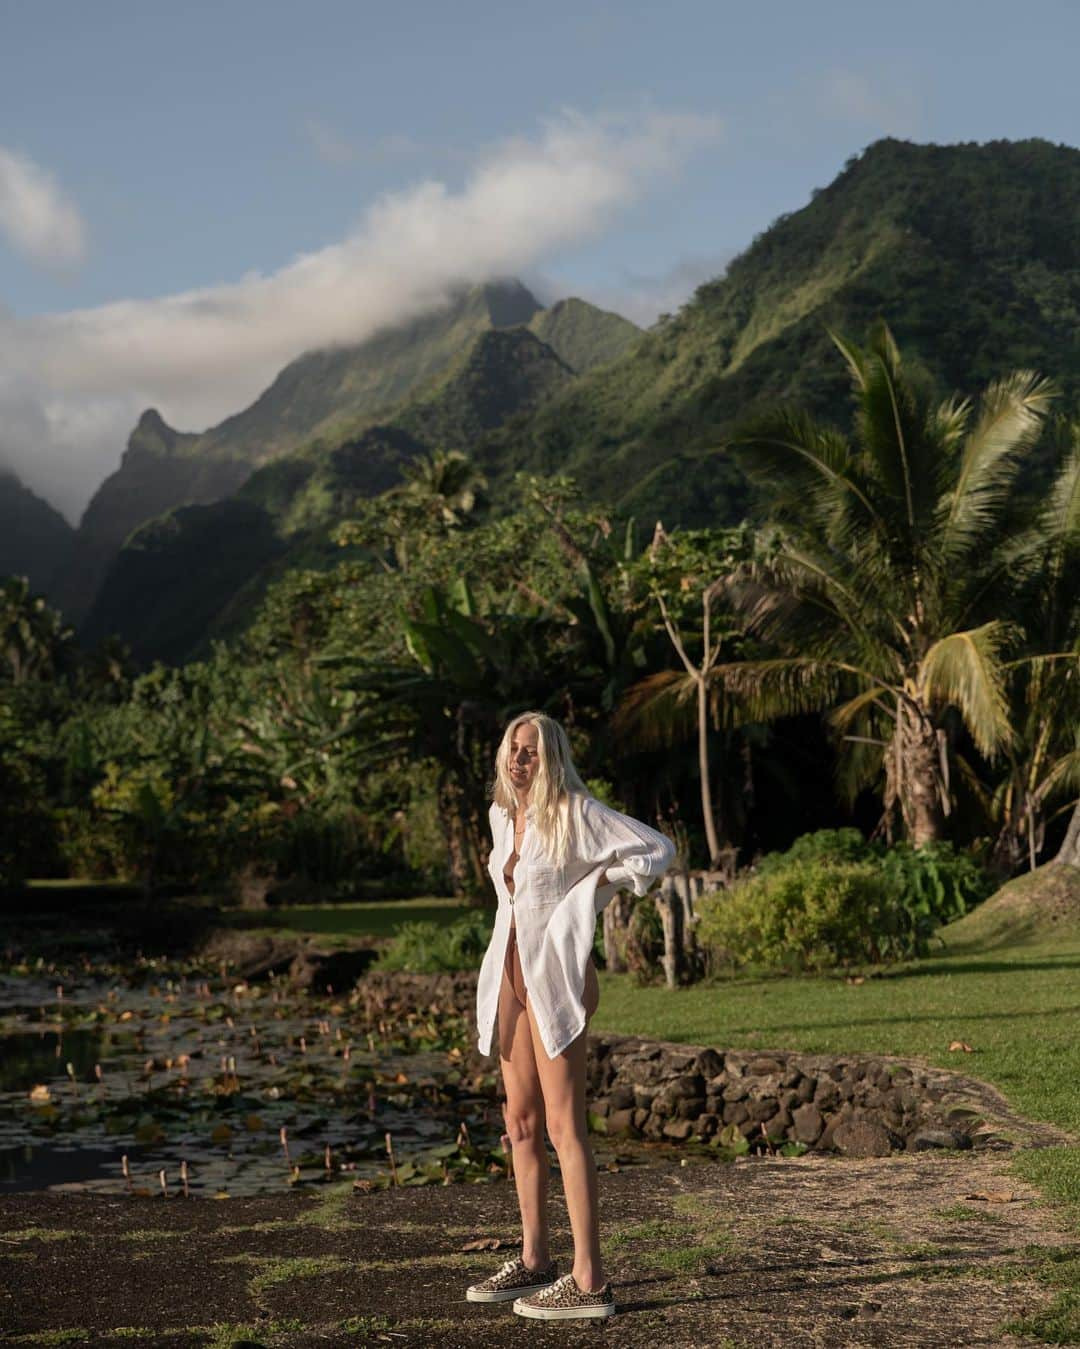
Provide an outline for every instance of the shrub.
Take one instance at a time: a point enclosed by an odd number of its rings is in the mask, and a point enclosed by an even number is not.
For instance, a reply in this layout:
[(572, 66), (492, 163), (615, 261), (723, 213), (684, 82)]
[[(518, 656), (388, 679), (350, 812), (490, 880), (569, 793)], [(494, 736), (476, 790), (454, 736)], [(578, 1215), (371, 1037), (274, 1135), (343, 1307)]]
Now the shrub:
[(430, 921), (408, 921), (399, 925), (389, 945), (379, 956), (375, 967), (390, 970), (404, 970), (420, 973), (433, 973), (479, 968), (491, 935), (491, 915), (481, 910), (472, 910), (446, 924)]
[(957, 851), (947, 842), (929, 843), (918, 849), (905, 842), (880, 851), (880, 864), (884, 873), (893, 879), (903, 894), (905, 905), (913, 915), (924, 918), (935, 925), (947, 923), (962, 916), (989, 896), (995, 888), (993, 878), (967, 854)]
[(818, 862), (871, 863), (895, 884), (912, 919), (929, 922), (934, 927), (958, 918), (986, 898), (994, 889), (993, 879), (967, 853), (957, 851), (949, 842), (929, 843), (918, 849), (906, 841), (890, 846), (880, 842), (870, 843), (854, 828), (818, 831), (801, 836), (785, 851), (766, 855), (758, 864), (756, 872), (759, 876), (772, 875), (794, 863), (814, 864)]
[(705, 896), (699, 906), (698, 941), (707, 949), (711, 965), (748, 965), (791, 970), (814, 970), (860, 963), (876, 963), (907, 958), (924, 952), (933, 925), (908, 910), (895, 880), (872, 861), (797, 860), (737, 883), (730, 891)]
[(792, 863), (842, 862), (851, 863), (869, 861), (875, 856), (875, 849), (855, 827), (820, 830), (800, 836), (786, 851), (767, 854), (758, 863), (756, 869), (759, 875), (772, 874)]

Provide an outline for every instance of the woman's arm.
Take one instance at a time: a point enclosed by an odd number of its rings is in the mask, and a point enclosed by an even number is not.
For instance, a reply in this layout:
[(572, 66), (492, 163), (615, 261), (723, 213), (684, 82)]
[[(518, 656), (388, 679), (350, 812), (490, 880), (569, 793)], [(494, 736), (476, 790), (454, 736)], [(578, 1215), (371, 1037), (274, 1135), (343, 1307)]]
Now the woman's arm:
[(632, 889), (637, 896), (644, 895), (654, 880), (668, 869), (674, 858), (675, 850), (671, 840), (657, 830), (590, 797), (584, 797), (581, 803), (579, 844), (586, 859), (607, 865), (598, 882), (598, 887), (611, 886)]

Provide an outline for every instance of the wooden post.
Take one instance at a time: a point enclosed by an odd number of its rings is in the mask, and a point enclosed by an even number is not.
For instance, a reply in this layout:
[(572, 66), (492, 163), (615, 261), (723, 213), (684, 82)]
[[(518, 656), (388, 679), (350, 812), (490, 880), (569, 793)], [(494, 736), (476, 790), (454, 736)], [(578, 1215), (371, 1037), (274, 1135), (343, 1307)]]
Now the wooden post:
[(676, 874), (685, 880), (685, 873), (669, 872), (662, 881), (659, 890), (654, 892), (655, 902), (661, 918), (664, 937), (664, 948), (663, 965), (667, 987), (676, 987), (679, 982), (683, 965), (683, 904), (681, 892), (676, 887)]

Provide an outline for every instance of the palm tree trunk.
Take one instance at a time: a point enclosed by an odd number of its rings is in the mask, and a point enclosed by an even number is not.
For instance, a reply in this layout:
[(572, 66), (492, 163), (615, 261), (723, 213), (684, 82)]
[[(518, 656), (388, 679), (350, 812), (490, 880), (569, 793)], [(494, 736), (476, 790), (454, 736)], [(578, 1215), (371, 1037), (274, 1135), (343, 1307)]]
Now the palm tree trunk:
[(899, 704), (895, 735), (900, 740), (894, 747), (899, 777), (896, 788), (907, 834), (914, 846), (919, 847), (943, 838), (945, 826), (945, 812), (941, 780), (940, 751), (936, 729), (928, 715), (903, 701)]
[(1064, 840), (1058, 852), (1052, 860), (1053, 863), (1066, 864), (1080, 867), (1080, 800), (1078, 800), (1074, 808)]

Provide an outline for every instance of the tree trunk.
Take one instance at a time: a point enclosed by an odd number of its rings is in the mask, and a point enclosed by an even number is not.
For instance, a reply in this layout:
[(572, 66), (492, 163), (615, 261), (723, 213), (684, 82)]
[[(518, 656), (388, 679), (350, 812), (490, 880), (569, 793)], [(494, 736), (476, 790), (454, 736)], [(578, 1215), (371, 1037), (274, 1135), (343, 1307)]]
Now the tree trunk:
[(716, 867), (719, 854), (719, 844), (714, 821), (707, 748), (707, 690), (704, 678), (698, 677), (697, 681), (698, 703), (698, 714), (699, 768), (701, 784), (702, 806), (707, 845), (710, 856), (710, 866)]
[(897, 726), (888, 751), (890, 762), (887, 766), (887, 808), (891, 795), (899, 805), (908, 839), (917, 847), (939, 840), (944, 836), (946, 815), (941, 764), (941, 751), (937, 731), (929, 716), (902, 700), (898, 705)]
[(1051, 861), (1056, 864), (1067, 864), (1080, 867), (1080, 800), (1078, 800), (1074, 808), (1061, 848)]
[(626, 972), (627, 966), (625, 955), (626, 934), (633, 905), (633, 896), (618, 892), (602, 911), (603, 936), (606, 971), (617, 973)]
[(439, 818), (447, 849), (449, 874), (452, 893), (456, 896), (465, 896), (477, 903), (482, 902), (485, 891), (485, 871), (481, 859), (481, 840), (476, 815), (459, 780), (454, 774), (447, 772), (442, 775), (438, 787)]

